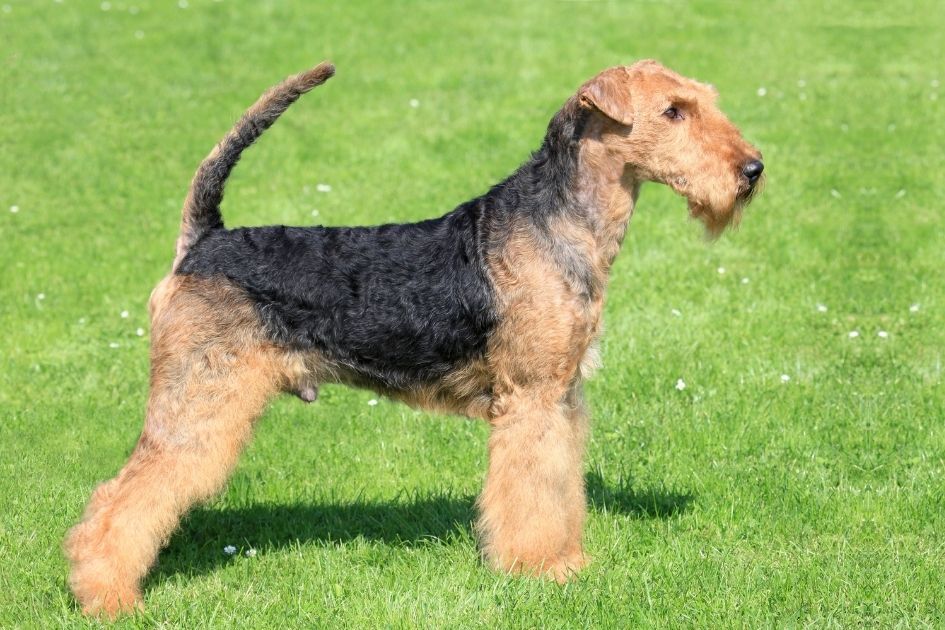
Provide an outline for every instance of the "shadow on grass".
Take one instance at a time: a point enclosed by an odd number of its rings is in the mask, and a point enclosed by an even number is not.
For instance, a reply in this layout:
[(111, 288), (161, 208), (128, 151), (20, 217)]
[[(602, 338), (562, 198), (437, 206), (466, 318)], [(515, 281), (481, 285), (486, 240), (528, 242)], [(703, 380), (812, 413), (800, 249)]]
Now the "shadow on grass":
[[(261, 504), (237, 508), (199, 507), (187, 517), (160, 556), (159, 564), (149, 581), (162, 581), (172, 575), (180, 573), (190, 574), (207, 572), (231, 560), (222, 550), (223, 545), (233, 545), (238, 549), (276, 550), (301, 544), (315, 543), (330, 545), (360, 539), (402, 546), (416, 546), (428, 541), (472, 536), (472, 523), (476, 516), (474, 496), (456, 496), (444, 493), (427, 496), (407, 496), (388, 501), (333, 502), (289, 505)], [(586, 475), (589, 509), (603, 513), (618, 514), (640, 519), (667, 518), (687, 511), (694, 497), (690, 494), (651, 489), (637, 491), (624, 479), (613, 485), (608, 484), (597, 471)]]

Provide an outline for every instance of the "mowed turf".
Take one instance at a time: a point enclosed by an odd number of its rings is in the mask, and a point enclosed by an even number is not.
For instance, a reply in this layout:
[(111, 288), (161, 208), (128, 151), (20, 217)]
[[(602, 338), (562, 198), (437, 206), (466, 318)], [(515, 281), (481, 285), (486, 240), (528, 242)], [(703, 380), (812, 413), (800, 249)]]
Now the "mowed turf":
[(330, 57), (338, 76), (299, 102), (244, 158), (229, 185), (223, 212), (229, 226), (281, 223), (339, 225), (410, 221), (442, 214), (509, 174), (540, 142), (548, 119), (579, 84), (604, 67), (648, 57), (719, 87), (722, 107), (764, 153), (768, 183), (737, 231), (707, 245), (678, 197), (656, 185), (645, 186), (609, 286), (602, 370), (587, 387), (594, 427), (586, 464), (590, 509), (585, 542), (594, 562), (568, 586), (496, 575), (481, 565), (470, 526), (486, 463), (484, 424), (419, 412), (360, 391), (327, 386), (311, 407), (286, 397), (273, 402), (226, 490), (186, 518), (145, 585), (146, 610), (123, 626), (520, 627), (939, 626), (945, 623), (945, 422), (942, 363), (945, 346), (945, 156), (943, 14), (937, 2), (646, 2), (393, 3), (167, 2), (3, 0), (0, 26), (0, 627), (84, 626), (68, 590), (61, 541), (98, 482), (116, 474), (139, 436), (148, 384), (147, 295), (170, 266), (183, 196), (196, 165), (244, 109), (271, 83)]

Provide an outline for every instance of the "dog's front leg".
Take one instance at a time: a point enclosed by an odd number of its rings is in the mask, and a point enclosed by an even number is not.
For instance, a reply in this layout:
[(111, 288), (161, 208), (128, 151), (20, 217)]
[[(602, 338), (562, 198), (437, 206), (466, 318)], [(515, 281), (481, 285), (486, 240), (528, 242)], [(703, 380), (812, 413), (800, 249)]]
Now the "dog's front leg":
[(582, 407), (570, 399), (548, 404), (526, 396), (508, 400), (503, 414), (493, 419), (489, 445), (489, 463), (484, 489), (479, 501), (480, 516), (477, 527), (484, 556), (498, 570), (538, 575), (546, 574), (563, 583), (585, 563), (581, 542), (585, 505), (582, 459), (586, 430)]

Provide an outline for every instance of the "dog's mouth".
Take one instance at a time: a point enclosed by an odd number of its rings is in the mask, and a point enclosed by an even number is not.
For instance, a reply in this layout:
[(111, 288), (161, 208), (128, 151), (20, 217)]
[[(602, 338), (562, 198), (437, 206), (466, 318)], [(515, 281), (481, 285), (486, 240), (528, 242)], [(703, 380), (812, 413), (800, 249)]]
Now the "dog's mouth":
[(736, 195), (736, 199), (742, 206), (746, 206), (753, 200), (756, 195), (760, 193), (764, 186), (765, 178), (766, 177), (762, 176), (753, 183), (754, 184), (748, 182), (747, 178), (743, 177)]

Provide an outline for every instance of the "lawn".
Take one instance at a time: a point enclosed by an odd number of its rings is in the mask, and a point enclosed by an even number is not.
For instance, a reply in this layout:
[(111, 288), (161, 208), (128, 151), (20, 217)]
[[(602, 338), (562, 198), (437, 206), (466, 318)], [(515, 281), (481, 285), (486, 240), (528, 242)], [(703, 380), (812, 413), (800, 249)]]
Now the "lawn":
[(568, 586), (496, 575), (481, 565), (470, 526), (485, 467), (485, 425), (416, 411), (361, 391), (327, 387), (311, 407), (286, 397), (273, 402), (225, 492), (187, 517), (146, 584), (146, 611), (122, 626), (521, 627), (942, 626), (945, 622), (945, 280), (945, 123), (945, 14), (938, 2), (747, 2), (287, 3), (279, 2), (3, 0), (0, 31), (0, 627), (85, 626), (66, 587), (61, 541), (97, 482), (115, 475), (139, 436), (147, 390), (149, 291), (170, 267), (184, 193), (199, 161), (264, 87), (328, 57), (339, 67), (336, 78), (303, 99), (244, 157), (229, 185), (223, 212), (229, 225), (306, 224), (345, 225), (417, 220), (443, 213), (506, 176), (538, 146), (549, 118), (579, 84), (604, 67), (648, 57), (718, 86), (722, 107), (763, 152), (769, 181), (737, 231), (707, 245), (679, 197), (656, 185), (645, 187), (609, 286), (603, 368), (587, 388), (594, 426), (586, 464), (590, 507), (585, 545), (595, 561)]

